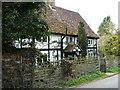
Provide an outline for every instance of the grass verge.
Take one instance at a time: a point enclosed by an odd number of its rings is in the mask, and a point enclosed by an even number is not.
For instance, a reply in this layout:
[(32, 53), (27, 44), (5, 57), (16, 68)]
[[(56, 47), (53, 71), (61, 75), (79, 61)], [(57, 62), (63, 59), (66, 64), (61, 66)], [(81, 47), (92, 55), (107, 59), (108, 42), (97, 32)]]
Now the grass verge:
[(117, 73), (120, 72), (120, 66), (116, 67), (114, 67), (108, 70), (107, 72), (113, 73)]
[(89, 82), (104, 76), (108, 76), (104, 73), (100, 72), (93, 72), (91, 73), (87, 74), (89, 75), (82, 76), (73, 80), (64, 82), (61, 82), (59, 85), (62, 87), (70, 87), (76, 85), (80, 85), (80, 84)]

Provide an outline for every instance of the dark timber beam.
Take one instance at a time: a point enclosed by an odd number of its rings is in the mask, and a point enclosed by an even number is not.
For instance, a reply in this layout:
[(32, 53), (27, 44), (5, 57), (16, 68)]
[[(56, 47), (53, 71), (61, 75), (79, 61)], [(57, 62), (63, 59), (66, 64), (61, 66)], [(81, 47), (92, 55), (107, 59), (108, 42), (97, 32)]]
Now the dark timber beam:
[(61, 35), (61, 59), (63, 59), (63, 41), (67, 34), (67, 27), (66, 30), (66, 34), (62, 37)]
[(50, 61), (50, 36), (48, 36), (48, 61)]

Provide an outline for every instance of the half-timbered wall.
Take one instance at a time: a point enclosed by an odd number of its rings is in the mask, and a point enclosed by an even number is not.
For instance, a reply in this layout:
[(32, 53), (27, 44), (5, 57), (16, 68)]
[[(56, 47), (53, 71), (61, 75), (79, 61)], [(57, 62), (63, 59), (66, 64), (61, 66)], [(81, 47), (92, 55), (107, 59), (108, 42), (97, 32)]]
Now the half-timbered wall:
[[(43, 42), (38, 42), (40, 41), (35, 40), (36, 46), (36, 48), (40, 50), (43, 54), (47, 54), (48, 56), (48, 58), (47, 59), (51, 61), (60, 60), (61, 58), (61, 38), (62, 38), (65, 36), (55, 34), (52, 34), (46, 38), (46, 40), (42, 40), (43, 39), (45, 38), (41, 38), (41, 39)], [(88, 56), (93, 57), (95, 57), (97, 54), (97, 39), (89, 38), (88, 39), (88, 47), (87, 52)], [(63, 40), (63, 49), (64, 49), (66, 48), (68, 44), (77, 44), (77, 37), (73, 36), (66, 36), (65, 37)], [(18, 41), (14, 41), (16, 42), (15, 45), (17, 48), (20, 48), (20, 45)], [(24, 39), (22, 41), (26, 42), (30, 42), (32, 41), (28, 39)], [(24, 48), (29, 47), (29, 45), (24, 45), (26, 46), (21, 46)], [(64, 53), (63, 56), (64, 58)]]
[(88, 37), (88, 47), (87, 52), (88, 56), (92, 57), (96, 57), (97, 53), (97, 47), (98, 47), (97, 43), (97, 39), (89, 39)]

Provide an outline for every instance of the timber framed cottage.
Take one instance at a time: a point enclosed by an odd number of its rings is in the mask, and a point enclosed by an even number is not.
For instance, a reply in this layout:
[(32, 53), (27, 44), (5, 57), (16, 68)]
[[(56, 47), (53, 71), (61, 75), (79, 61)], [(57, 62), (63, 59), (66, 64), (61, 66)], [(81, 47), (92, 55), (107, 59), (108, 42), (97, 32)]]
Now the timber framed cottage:
[(78, 26), (80, 21), (84, 22), (85, 26), (84, 26), (86, 34), (87, 34), (88, 41), (88, 45), (87, 54), (92, 57), (96, 57), (97, 53), (97, 39), (99, 38), (92, 30), (82, 17), (81, 17), (79, 13), (68, 10), (55, 6), (54, 3), (52, 3), (53, 9), (47, 9), (47, 15), (48, 15), (46, 19), (47, 23), (49, 24), (50, 28), (49, 32), (51, 33), (49, 37), (43, 38), (43, 43), (37, 42), (36, 47), (36, 48), (40, 49), (42, 53), (46, 53), (48, 56), (48, 60), (52, 61), (61, 59), (69, 56), (70, 54), (73, 57), (78, 57), (80, 55), (81, 51), (81, 50), (77, 45), (78, 30)]
[(81, 51), (81, 50), (77, 45), (78, 29), (79, 21), (84, 22), (84, 28), (87, 35), (88, 41), (88, 47), (87, 52), (88, 56), (95, 57), (96, 57), (98, 49), (97, 43), (97, 39), (99, 38), (92, 30), (86, 22), (80, 15), (79, 13), (68, 10), (55, 6), (53, 2), (52, 4), (52, 9), (48, 8), (47, 7), (46, 13), (47, 11), (47, 18), (45, 19), (49, 25), (50, 27), (50, 31), (49, 29), (50, 34), (49, 36), (41, 38), (43, 41), (44, 42), (40, 42), (36, 41), (36, 48), (40, 50), (43, 54), (47, 54), (47, 60), (52, 61), (56, 60), (60, 60), (61, 59), (69, 56), (69, 55), (73, 57), (78, 57), (80, 55)]

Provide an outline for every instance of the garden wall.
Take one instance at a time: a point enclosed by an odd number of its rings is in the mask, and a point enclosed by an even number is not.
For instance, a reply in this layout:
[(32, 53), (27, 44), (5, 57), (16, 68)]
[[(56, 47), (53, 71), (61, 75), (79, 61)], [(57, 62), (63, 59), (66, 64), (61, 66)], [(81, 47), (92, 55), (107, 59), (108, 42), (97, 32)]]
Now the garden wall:
[[(49, 63), (45, 63), (47, 64), (43, 63), (38, 66), (35, 71), (34, 83), (34, 87), (39, 88), (52, 87), (56, 87), (58, 83), (59, 84), (62, 81), (66, 81), (74, 79), (87, 74), (91, 72), (97, 71), (98, 70), (99, 72), (100, 68), (101, 64), (102, 64), (101, 62), (103, 58), (96, 59), (90, 58), (91, 59), (87, 59), (71, 60), (72, 61), (68, 60), (62, 60), (56, 61)], [(118, 57), (110, 56), (104, 58), (105, 62), (106, 63), (104, 63), (106, 67), (105, 69), (107, 70), (118, 65)]]
[(36, 67), (34, 73), (35, 77), (34, 75), (33, 87), (35, 88), (39, 88), (50, 87), (55, 85), (59, 83), (62, 79), (61, 78), (62, 74), (60, 61), (56, 61), (56, 62), (47, 63), (43, 63)]
[(107, 70), (113, 67), (118, 66), (118, 61), (120, 57), (118, 56), (107, 56), (106, 58), (105, 56), (106, 66), (106, 70)]
[(33, 50), (29, 49), (10, 49), (6, 52), (3, 52), (2, 59), (2, 87), (5, 88), (23, 88), (30, 87), (32, 88), (33, 73), (34, 61), (34, 54)]
[[(53, 87), (57, 87), (60, 82), (62, 81), (66, 81), (74, 79), (87, 74), (90, 72), (97, 71), (95, 70), (100, 70), (100, 67), (102, 64), (105, 65), (107, 70), (110, 69), (110, 68), (118, 65), (118, 57), (111, 56), (103, 58), (95, 59), (91, 58), (87, 59), (79, 58), (81, 59), (71, 60), (60, 60), (52, 62), (41, 62), (36, 65), (35, 64), (35, 52), (31, 49), (13, 49), (6, 52), (4, 52), (2, 58), (2, 74), (3, 78), (2, 82), (3, 88), (38, 88)], [(106, 62), (102, 63), (100, 62), (104, 61)]]
[(35, 74), (34, 83), (34, 87), (36, 88), (53, 87), (58, 85), (56, 84), (58, 84), (62, 81), (66, 81), (74, 79), (83, 75), (85, 75), (89, 73), (90, 72), (91, 72), (95, 71), (99, 69), (99, 63), (97, 59), (89, 59), (85, 60), (84, 59), (80, 60), (71, 61), (67, 60), (61, 60), (49, 63), (44, 64), (46, 63), (44, 63), (40, 65), (38, 66), (40, 67), (36, 67)]

